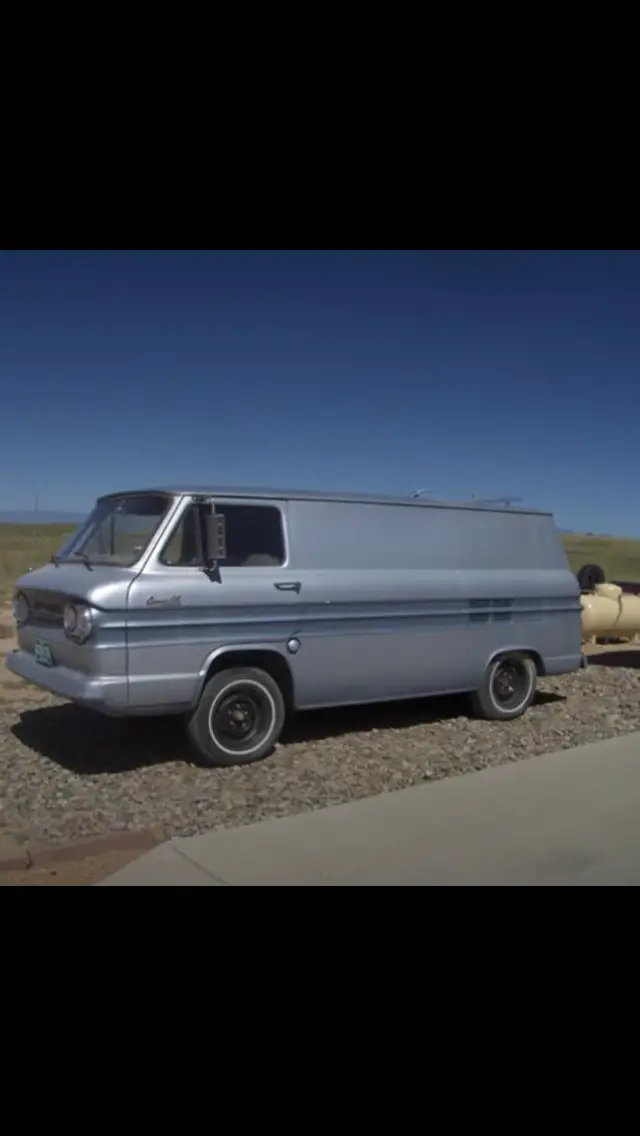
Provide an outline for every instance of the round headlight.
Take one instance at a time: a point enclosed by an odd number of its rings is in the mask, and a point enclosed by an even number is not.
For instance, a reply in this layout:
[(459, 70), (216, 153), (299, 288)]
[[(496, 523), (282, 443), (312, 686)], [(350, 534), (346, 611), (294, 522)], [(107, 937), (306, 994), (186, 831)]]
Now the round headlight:
[(76, 630), (78, 621), (76, 609), (73, 604), (66, 604), (63, 615), (63, 624), (65, 632), (69, 635), (73, 635)]
[(30, 612), (30, 607), (27, 599), (23, 592), (19, 592), (14, 596), (13, 603), (13, 612), (14, 618), (17, 624), (24, 624), (28, 620)]
[(73, 639), (76, 643), (82, 643), (89, 637), (92, 631), (93, 623), (91, 612), (89, 607), (85, 605), (81, 605), (67, 604), (64, 610), (63, 619), (64, 628), (68, 637)]

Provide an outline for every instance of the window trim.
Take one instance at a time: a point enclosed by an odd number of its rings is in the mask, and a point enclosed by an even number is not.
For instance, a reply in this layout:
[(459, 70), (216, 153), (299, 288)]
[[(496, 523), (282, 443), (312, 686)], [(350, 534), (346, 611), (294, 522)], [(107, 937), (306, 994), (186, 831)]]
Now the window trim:
[[(262, 571), (281, 571), (289, 567), (290, 555), (288, 527), (288, 502), (284, 500), (272, 501), (268, 499), (257, 501), (250, 498), (218, 498), (212, 496), (214, 507), (222, 509), (228, 507), (274, 509), (279, 516), (284, 555), (283, 561), (276, 565), (248, 565), (228, 566), (225, 561), (220, 561), (220, 570), (223, 574), (240, 572), (244, 573), (249, 572), (253, 574)], [(174, 523), (167, 532), (163, 541), (154, 552), (153, 561), (150, 565), (155, 570), (175, 574), (177, 571), (203, 573), (203, 565), (170, 565), (162, 562), (161, 557), (170, 540), (172, 539), (190, 507), (198, 508), (197, 503), (187, 497), (185, 506), (174, 520)]]

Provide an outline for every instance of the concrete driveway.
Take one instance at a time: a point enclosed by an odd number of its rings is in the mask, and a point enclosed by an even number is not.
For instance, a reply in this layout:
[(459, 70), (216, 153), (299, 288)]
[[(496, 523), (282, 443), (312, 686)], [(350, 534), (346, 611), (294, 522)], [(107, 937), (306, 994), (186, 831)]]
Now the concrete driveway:
[(451, 885), (498, 886), (640, 885), (640, 732), (622, 737), (323, 810), (170, 842), (147, 854), (99, 886), (194, 886)]

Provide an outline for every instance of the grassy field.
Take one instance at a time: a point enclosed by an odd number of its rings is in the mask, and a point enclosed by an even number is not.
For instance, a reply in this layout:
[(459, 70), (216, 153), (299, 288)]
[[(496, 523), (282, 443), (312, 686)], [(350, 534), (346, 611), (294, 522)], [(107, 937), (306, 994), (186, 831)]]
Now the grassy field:
[[(40, 525), (36, 526), (0, 524), (0, 601), (10, 598), (15, 579), (30, 567), (35, 567), (47, 562), (51, 555), (59, 549), (68, 534), (73, 531), (73, 525)], [(640, 580), (640, 540), (567, 534), (563, 538), (570, 565), (575, 572), (586, 563), (599, 564), (604, 570), (607, 578)]]
[(26, 525), (0, 524), (0, 601), (10, 599), (15, 579), (30, 568), (42, 565), (61, 547), (67, 537), (74, 529), (74, 525)]
[(563, 540), (571, 568), (576, 572), (585, 564), (596, 564), (602, 567), (607, 579), (640, 581), (640, 540), (608, 537), (588, 536), (576, 534), (564, 534)]

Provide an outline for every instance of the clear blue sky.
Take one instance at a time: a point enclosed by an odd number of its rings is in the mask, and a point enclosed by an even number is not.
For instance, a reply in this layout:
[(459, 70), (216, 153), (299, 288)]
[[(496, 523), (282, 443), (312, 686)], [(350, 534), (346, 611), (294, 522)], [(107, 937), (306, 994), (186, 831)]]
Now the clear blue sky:
[(190, 481), (397, 492), (428, 486), (443, 496), (518, 494), (530, 505), (552, 508), (561, 527), (640, 535), (640, 254), (632, 252), (11, 252), (0, 253), (0, 509), (29, 509), (38, 493), (42, 509), (84, 510), (101, 491), (157, 483)]

